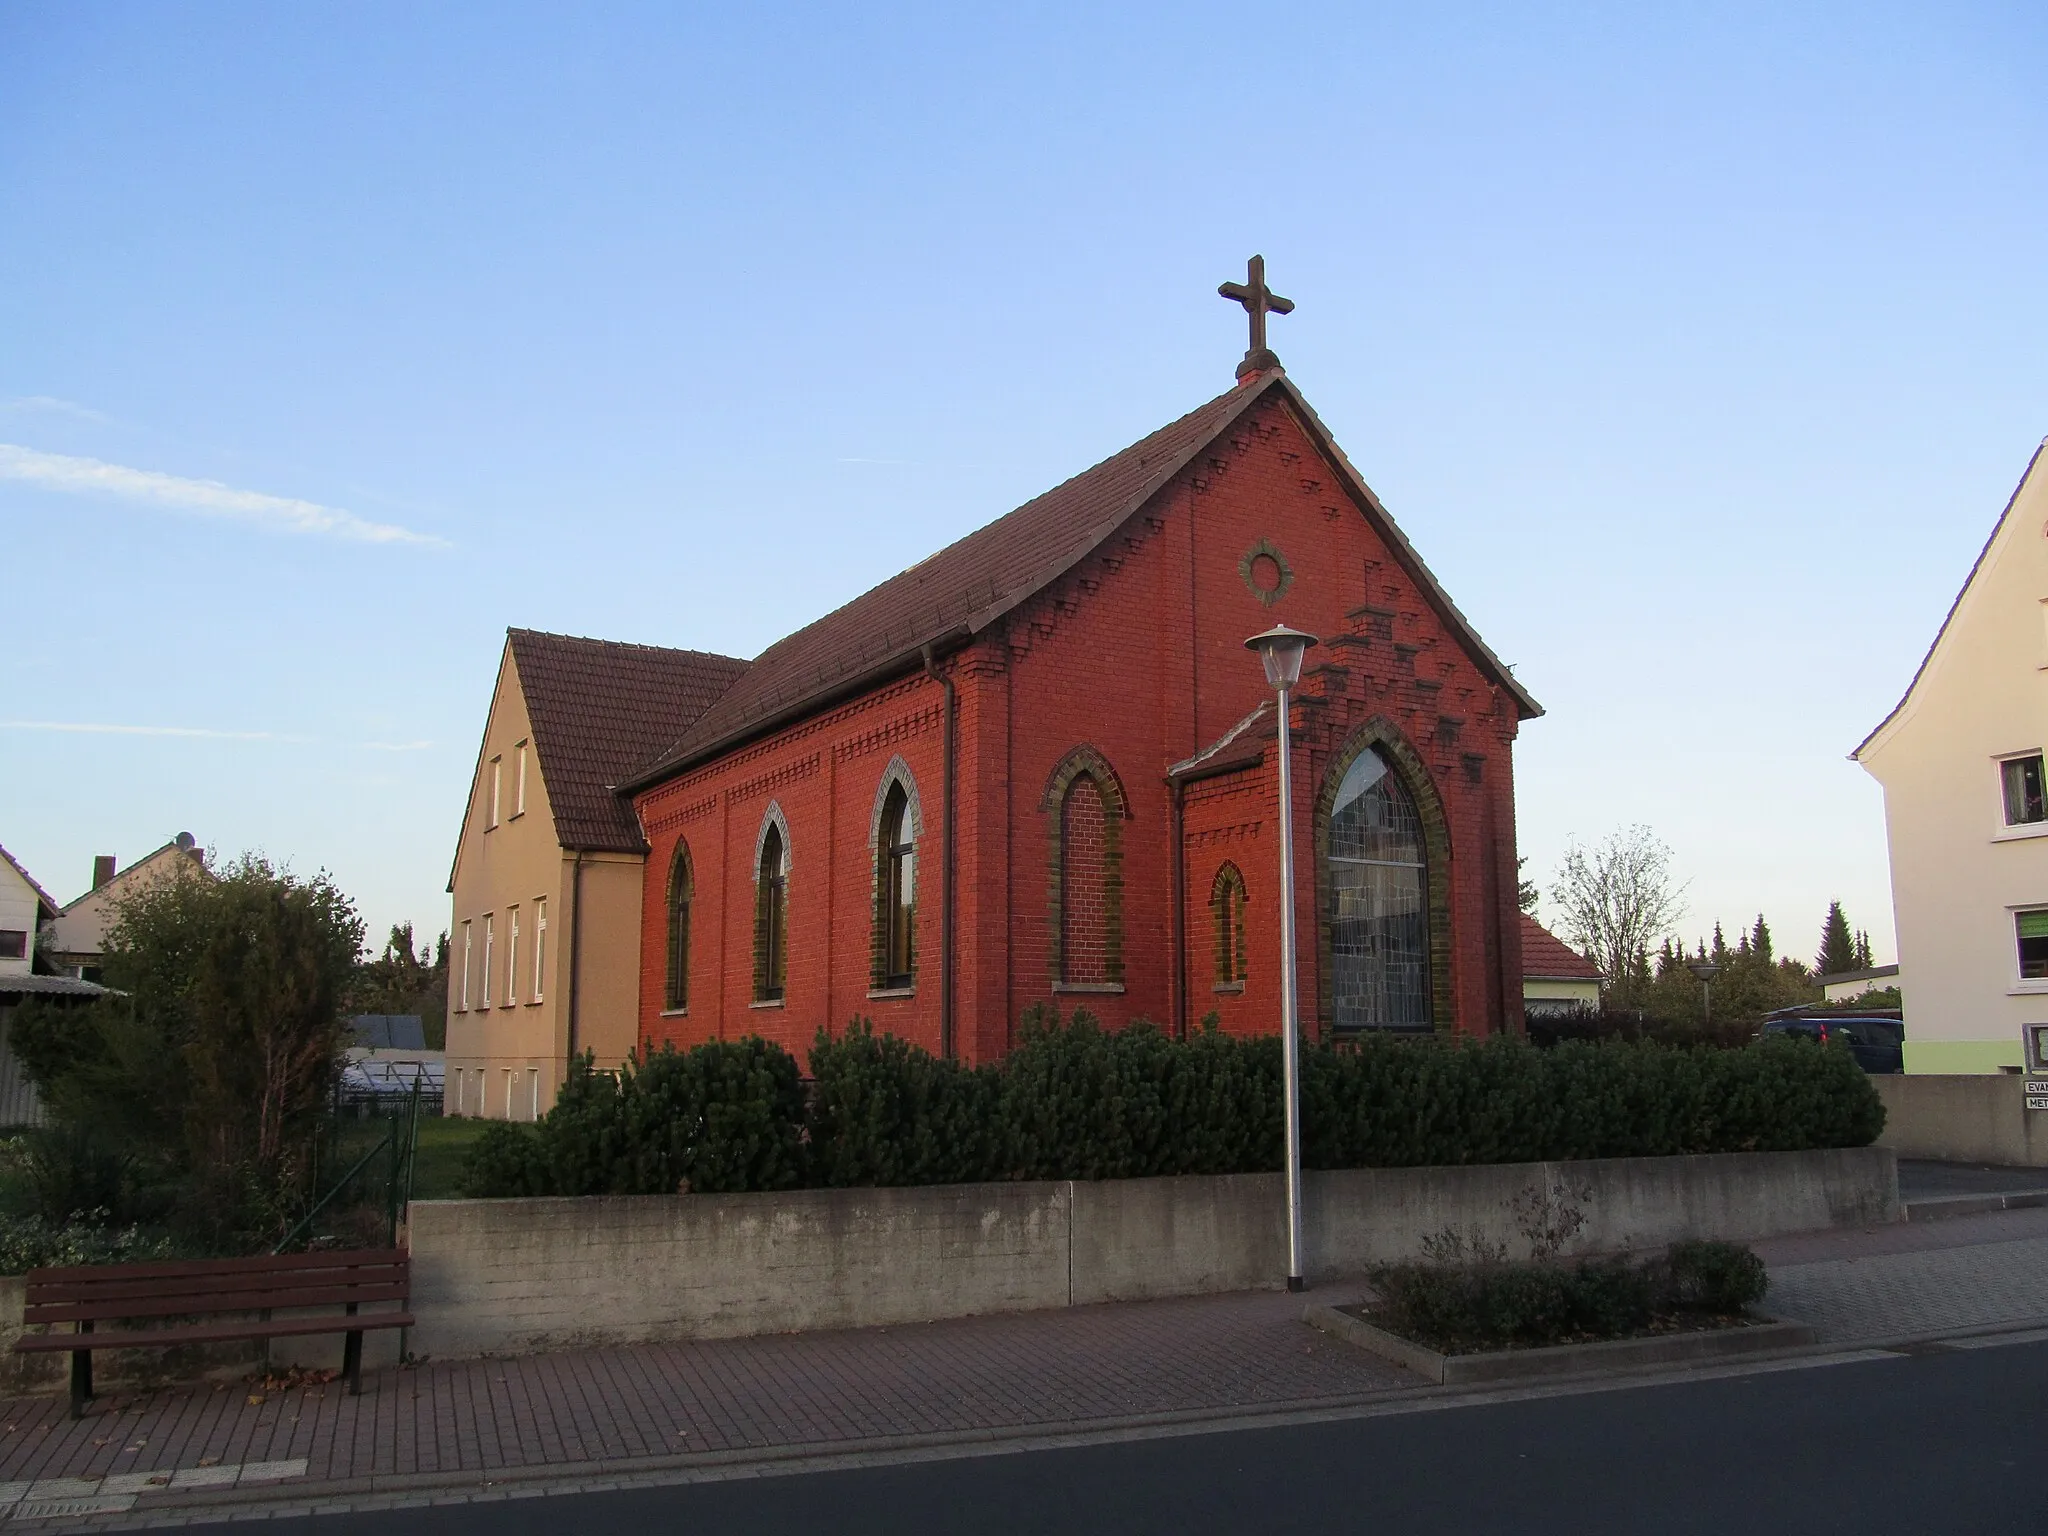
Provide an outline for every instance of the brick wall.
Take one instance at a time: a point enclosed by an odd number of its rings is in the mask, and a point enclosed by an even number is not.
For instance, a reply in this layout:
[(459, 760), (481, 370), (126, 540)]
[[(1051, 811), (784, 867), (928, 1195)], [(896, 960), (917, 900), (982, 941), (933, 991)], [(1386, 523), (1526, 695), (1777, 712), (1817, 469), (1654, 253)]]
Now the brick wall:
[[(1317, 807), (1331, 776), (1365, 740), (1387, 743), (1439, 814), (1439, 852), (1428, 878), (1443, 915), (1433, 982), (1441, 1025), (1468, 1033), (1520, 1026), (1520, 950), (1514, 910), (1513, 700), (1490, 683), (1280, 399), (1267, 398), (1076, 567), (943, 663), (957, 690), (955, 1041), (964, 1059), (990, 1060), (1008, 1049), (1018, 1015), (1033, 1002), (1082, 1002), (1113, 1027), (1140, 1016), (1176, 1026), (1215, 1010), (1227, 1030), (1255, 1032), (1278, 1028), (1276, 798), (1267, 764), (1184, 789), (1180, 889), (1175, 890), (1174, 801), (1165, 770), (1213, 742), (1271, 694), (1243, 638), (1281, 621), (1323, 637), (1298, 697), (1295, 793), (1302, 1010), (1312, 1026), (1328, 1016), (1319, 949)], [(683, 1042), (755, 1032), (802, 1052), (821, 1023), (840, 1028), (855, 1012), (930, 1049), (939, 1047), (943, 688), (920, 674), (888, 685), (640, 795), (637, 804), (652, 847), (642, 925), (642, 1036)], [(876, 870), (870, 834), (886, 767), (900, 754), (920, 796), (914, 983), (907, 996), (872, 998)], [(789, 823), (788, 966), (781, 1005), (753, 1007), (754, 854), (771, 802)], [(689, 1011), (664, 1015), (666, 874), (684, 838), (695, 870)], [(1244, 989), (1216, 993), (1208, 896), (1226, 859), (1245, 877)], [(1058, 994), (1062, 976), (1085, 996)]]

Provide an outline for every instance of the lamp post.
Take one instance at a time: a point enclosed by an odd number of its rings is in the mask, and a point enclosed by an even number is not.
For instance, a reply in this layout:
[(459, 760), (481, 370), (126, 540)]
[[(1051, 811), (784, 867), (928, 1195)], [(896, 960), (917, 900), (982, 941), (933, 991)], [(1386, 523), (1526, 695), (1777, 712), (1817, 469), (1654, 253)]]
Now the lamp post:
[(1704, 1023), (1711, 1024), (1711, 982), (1721, 968), (1716, 962), (1703, 958), (1687, 962), (1688, 969), (1703, 983), (1703, 1001)]
[(1304, 1289), (1300, 1181), (1299, 1032), (1295, 924), (1295, 895), (1291, 793), (1290, 692), (1299, 681), (1305, 649), (1318, 643), (1315, 637), (1281, 624), (1244, 642), (1261, 657), (1267, 681), (1278, 693), (1279, 869), (1281, 929), (1281, 991), (1289, 1291)]

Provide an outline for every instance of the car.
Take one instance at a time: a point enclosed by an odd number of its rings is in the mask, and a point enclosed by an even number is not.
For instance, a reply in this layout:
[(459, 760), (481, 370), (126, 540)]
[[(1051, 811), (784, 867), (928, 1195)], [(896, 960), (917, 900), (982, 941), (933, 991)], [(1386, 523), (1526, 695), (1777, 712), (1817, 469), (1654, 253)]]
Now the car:
[(1822, 1044), (1844, 1044), (1866, 1074), (1902, 1074), (1904, 1032), (1903, 1020), (1897, 1012), (1883, 1011), (1837, 1013), (1819, 1009), (1790, 1009), (1766, 1016), (1759, 1036), (1780, 1035), (1813, 1040)]

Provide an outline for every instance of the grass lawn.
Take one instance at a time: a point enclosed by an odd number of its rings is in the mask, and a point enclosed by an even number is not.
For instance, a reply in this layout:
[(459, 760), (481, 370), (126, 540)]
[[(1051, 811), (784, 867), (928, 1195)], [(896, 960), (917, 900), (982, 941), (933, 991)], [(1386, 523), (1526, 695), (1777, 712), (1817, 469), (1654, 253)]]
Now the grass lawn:
[(463, 1162), (471, 1145), (481, 1136), (489, 1122), (481, 1119), (440, 1116), (431, 1116), (420, 1119), (412, 1196), (417, 1199), (455, 1198), (461, 1194), (459, 1183)]

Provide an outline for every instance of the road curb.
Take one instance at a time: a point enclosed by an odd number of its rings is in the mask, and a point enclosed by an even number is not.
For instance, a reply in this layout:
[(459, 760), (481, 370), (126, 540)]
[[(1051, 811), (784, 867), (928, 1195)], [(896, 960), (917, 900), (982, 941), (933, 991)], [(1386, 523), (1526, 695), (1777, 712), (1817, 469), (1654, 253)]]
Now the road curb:
[(1901, 1204), (1902, 1219), (1911, 1222), (1921, 1222), (2048, 1206), (2048, 1188), (2040, 1189), (1925, 1197)]

